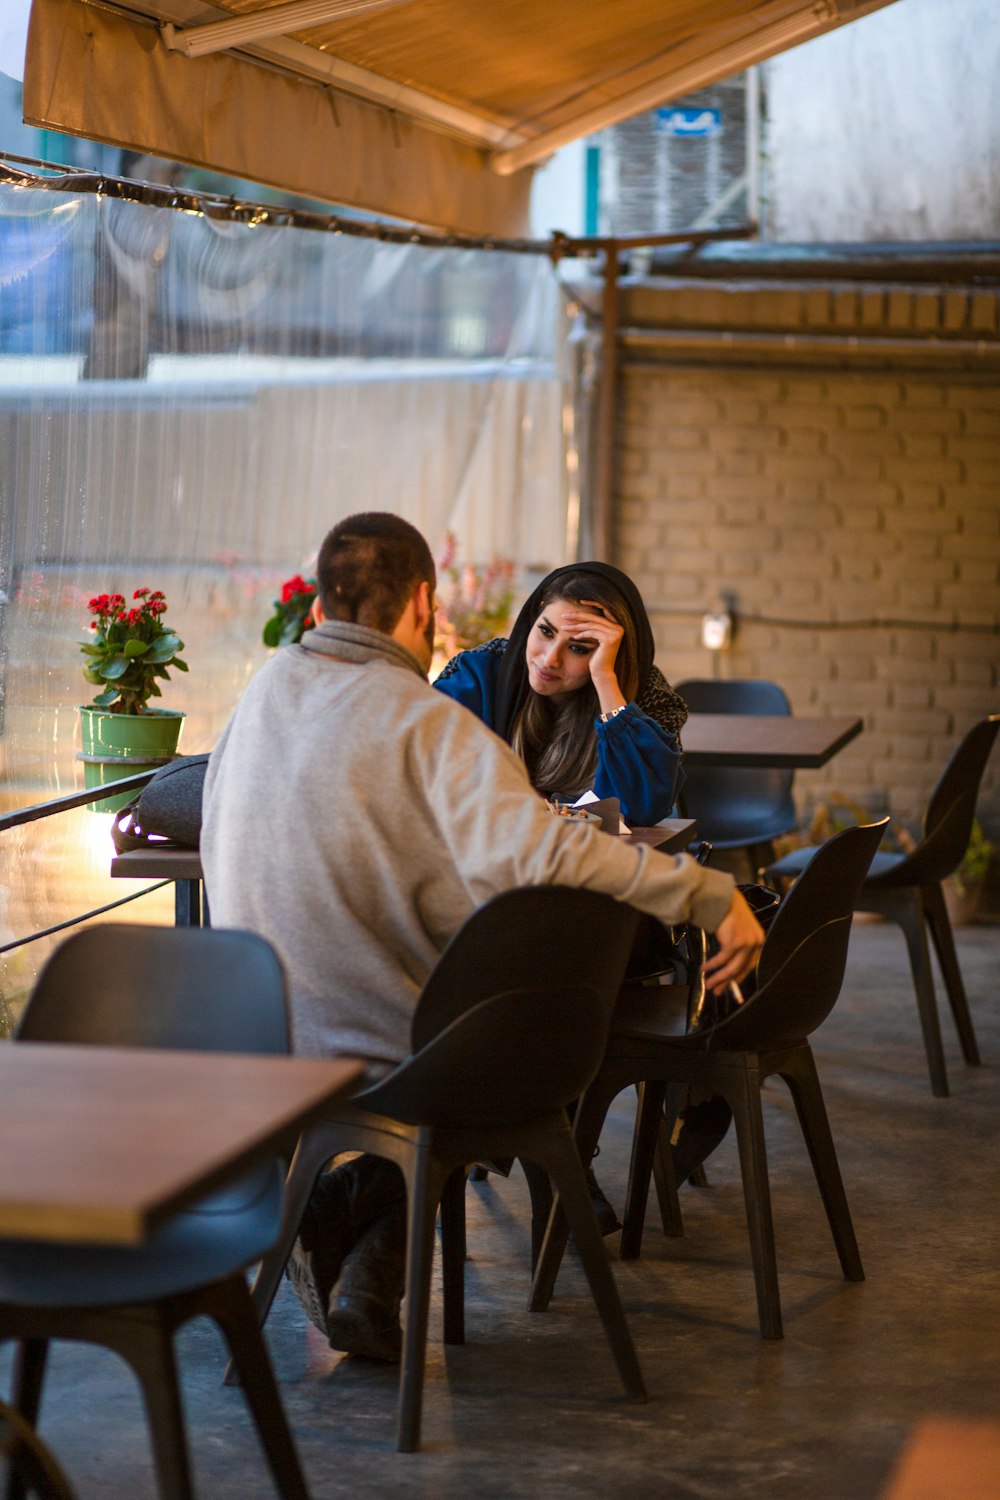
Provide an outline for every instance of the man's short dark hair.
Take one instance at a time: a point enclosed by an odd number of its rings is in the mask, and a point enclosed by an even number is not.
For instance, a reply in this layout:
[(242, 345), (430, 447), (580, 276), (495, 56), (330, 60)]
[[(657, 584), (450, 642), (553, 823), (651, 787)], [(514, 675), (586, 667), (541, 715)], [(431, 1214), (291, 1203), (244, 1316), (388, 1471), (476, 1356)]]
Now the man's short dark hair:
[(415, 589), (426, 580), (432, 597), (436, 584), (435, 564), (426, 540), (414, 526), (395, 514), (371, 511), (346, 518), (328, 533), (320, 549), (317, 567), (318, 596), (328, 619), (357, 623), (391, 635)]

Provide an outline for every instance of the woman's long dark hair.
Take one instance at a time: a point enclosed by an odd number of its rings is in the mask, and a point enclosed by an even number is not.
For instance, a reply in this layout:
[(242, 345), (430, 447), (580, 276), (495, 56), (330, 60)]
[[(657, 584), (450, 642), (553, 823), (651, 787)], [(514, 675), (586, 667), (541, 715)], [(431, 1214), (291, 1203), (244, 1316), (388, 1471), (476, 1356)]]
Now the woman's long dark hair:
[(598, 760), (594, 722), (601, 709), (595, 688), (590, 681), (557, 704), (530, 688), (525, 657), (528, 635), (545, 607), (559, 598), (576, 604), (588, 599), (600, 605), (624, 630), (614, 667), (626, 701), (635, 700), (649, 675), (654, 655), (652, 632), (640, 594), (626, 574), (608, 564), (589, 562), (561, 567), (543, 579), (521, 609), (510, 636), (499, 683), (496, 728), (524, 760), (534, 787), (544, 795), (579, 793), (592, 783)]

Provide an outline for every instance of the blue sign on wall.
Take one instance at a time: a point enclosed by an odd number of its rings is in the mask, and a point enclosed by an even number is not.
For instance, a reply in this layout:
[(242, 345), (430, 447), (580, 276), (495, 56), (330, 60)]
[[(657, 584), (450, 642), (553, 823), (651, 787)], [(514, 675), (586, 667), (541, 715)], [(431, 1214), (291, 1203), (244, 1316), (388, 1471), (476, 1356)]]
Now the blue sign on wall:
[(656, 131), (675, 137), (709, 137), (718, 134), (722, 128), (722, 115), (720, 110), (715, 108), (691, 108), (669, 106), (656, 109)]

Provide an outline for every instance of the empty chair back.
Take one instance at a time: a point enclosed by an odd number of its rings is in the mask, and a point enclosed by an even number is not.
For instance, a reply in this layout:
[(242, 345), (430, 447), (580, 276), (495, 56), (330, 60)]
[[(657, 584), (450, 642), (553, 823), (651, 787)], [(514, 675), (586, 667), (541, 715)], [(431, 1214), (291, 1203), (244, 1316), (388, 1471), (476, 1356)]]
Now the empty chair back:
[(451, 1128), (477, 1128), (537, 1118), (576, 1099), (594, 1076), (603, 1057), (611, 1016), (631, 950), (638, 915), (633, 909), (597, 892), (559, 887), (534, 887), (503, 893), (469, 918), (442, 957), (423, 992), (413, 1023), (413, 1055), (381, 1083), (357, 1097), (356, 1102), (407, 1121)]
[(285, 977), (276, 952), (263, 938), (245, 931), (101, 923), (74, 934), (54, 951), (40, 974), (16, 1032), (17, 1040), (234, 1052), (287, 1053), (290, 1049)]
[(931, 796), (924, 818), (923, 835), (916, 849), (883, 871), (874, 872), (872, 879), (881, 888), (939, 883), (957, 869), (968, 846), (981, 779), (1000, 727), (1000, 715), (991, 715), (977, 722), (967, 733), (949, 760)]
[[(685, 783), (680, 800), (685, 813), (698, 819), (699, 834), (719, 847), (739, 847), (770, 840), (796, 825), (796, 813), (791, 793), (794, 771), (777, 768), (765, 769), (684, 764)], [(678, 683), (676, 689), (692, 713), (788, 716), (792, 712), (787, 696), (776, 682), (752, 679), (699, 679)]]
[(797, 1043), (811, 1034), (826, 1018), (838, 998), (843, 979), (854, 905), (889, 819), (846, 830), (821, 845), (784, 900), (767, 933), (757, 972), (757, 989), (750, 1000), (703, 1035), (706, 1047), (764, 1049)]
[(627, 964), (638, 916), (635, 910), (600, 892), (555, 885), (517, 888), (500, 894), (473, 913), (445, 949), (423, 989), (411, 1027), (411, 1050), (416, 1053), (463, 1012), (499, 993), (542, 986), (590, 985), (600, 993), (617, 993)]
[(579, 981), (571, 985), (529, 988), (497, 994), (464, 1012), (375, 1088), (357, 1097), (356, 1102), (412, 1124), (471, 1130), (518, 1124), (541, 1117), (579, 1097), (594, 1078), (603, 1056), (616, 992), (602, 993)]

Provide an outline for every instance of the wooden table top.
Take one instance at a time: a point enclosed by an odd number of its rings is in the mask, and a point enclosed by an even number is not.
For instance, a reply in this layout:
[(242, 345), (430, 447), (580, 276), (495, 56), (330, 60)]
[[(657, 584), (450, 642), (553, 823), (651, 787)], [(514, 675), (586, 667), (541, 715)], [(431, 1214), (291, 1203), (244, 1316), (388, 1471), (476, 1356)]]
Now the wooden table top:
[(270, 1055), (214, 1053), (17, 1042), (0, 1046), (0, 1237), (137, 1245), (168, 1216), (280, 1147), (290, 1150), (301, 1129), (347, 1091), (363, 1070), (362, 1062), (351, 1058), (317, 1060)]
[(820, 768), (861, 732), (863, 725), (861, 718), (850, 716), (821, 717), (691, 713), (681, 732), (685, 762), (695, 765), (722, 765), (767, 768)]
[(697, 836), (697, 824), (694, 818), (673, 818), (663, 820), (661, 824), (651, 827), (634, 827), (626, 834), (620, 836), (624, 842), (637, 845), (644, 844), (666, 853), (682, 852)]
[[(118, 878), (199, 880), (203, 877), (199, 851), (172, 847), (154, 846), (117, 855), (111, 860), (111, 876)], [(677, 852), (683, 850), (697, 835), (697, 823), (691, 818), (673, 818), (651, 828), (632, 828), (629, 834), (622, 836), (627, 843), (646, 844), (665, 852)]]
[(112, 859), (110, 872), (112, 877), (127, 878), (188, 880), (199, 880), (203, 877), (199, 850), (166, 845), (162, 846), (151, 845), (146, 848), (115, 855)]

